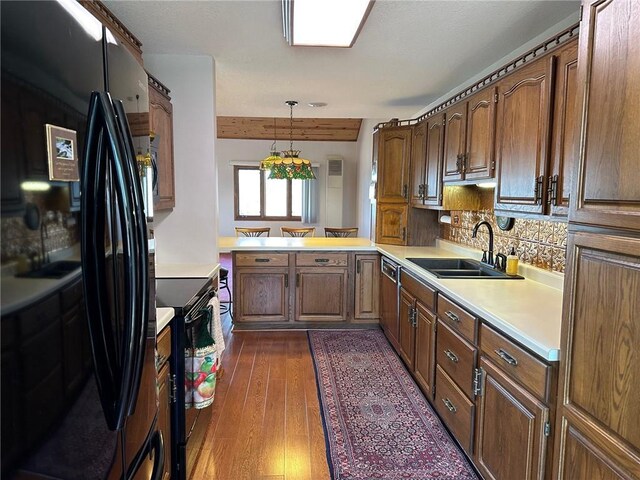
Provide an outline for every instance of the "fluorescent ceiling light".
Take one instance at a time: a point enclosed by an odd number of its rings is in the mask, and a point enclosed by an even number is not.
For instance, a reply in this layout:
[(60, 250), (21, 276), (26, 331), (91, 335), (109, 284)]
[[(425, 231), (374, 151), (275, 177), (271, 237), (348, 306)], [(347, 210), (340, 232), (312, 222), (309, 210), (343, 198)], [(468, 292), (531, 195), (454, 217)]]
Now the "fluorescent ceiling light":
[[(100, 41), (102, 38), (102, 23), (80, 4), (75, 0), (57, 0), (58, 3), (78, 22), (88, 35), (95, 39), (93, 40)], [(117, 45), (117, 43), (112, 33), (111, 33), (107, 27), (106, 31), (107, 42)]]
[(283, 0), (283, 18), (285, 35), (290, 45), (305, 46), (350, 47), (354, 44), (356, 38), (373, 4), (372, 0)]
[(21, 189), (25, 191), (47, 191), (52, 187), (49, 183), (42, 181), (25, 181), (21, 183)]
[(480, 183), (476, 183), (477, 187), (482, 188), (495, 188), (496, 186), (496, 182), (478, 182)]

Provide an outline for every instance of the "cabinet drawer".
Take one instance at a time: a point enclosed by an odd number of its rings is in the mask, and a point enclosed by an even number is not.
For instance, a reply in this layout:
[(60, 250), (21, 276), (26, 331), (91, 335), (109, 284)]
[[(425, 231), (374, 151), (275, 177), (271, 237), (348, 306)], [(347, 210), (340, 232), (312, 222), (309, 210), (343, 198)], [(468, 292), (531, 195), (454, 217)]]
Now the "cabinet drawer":
[(421, 302), (424, 306), (433, 311), (435, 309), (436, 291), (415, 278), (404, 270), (401, 270), (401, 285)]
[(478, 320), (476, 317), (460, 307), (442, 295), (438, 295), (437, 306), (437, 311), (438, 317), (455, 331), (459, 333), (471, 342), (475, 344)]
[(437, 363), (469, 398), (473, 398), (473, 373), (477, 352), (477, 348), (470, 344), (454, 332), (441, 322), (437, 323), (436, 353)]
[(348, 262), (348, 255), (340, 253), (300, 253), (296, 255), (296, 266), (347, 266)]
[(161, 368), (166, 362), (169, 358), (171, 354), (171, 328), (164, 328), (160, 333), (157, 338), (158, 368)]
[(263, 253), (239, 253), (235, 255), (235, 265), (238, 266), (288, 266), (289, 262), (289, 255), (285, 253), (274, 253), (267, 252)]
[(483, 324), (480, 328), (480, 347), (483, 354), (489, 358), (507, 374), (541, 399), (546, 399), (548, 393), (547, 388), (551, 371), (551, 367), (535, 357), (500, 334)]
[(475, 406), (457, 387), (454, 383), (438, 365), (436, 368), (436, 391), (434, 403), (436, 409), (443, 421), (447, 426), (465, 451), (470, 455), (472, 454), (472, 442), (473, 426), (475, 411)]
[(79, 304), (82, 298), (83, 294), (83, 283), (80, 279), (71, 285), (65, 288), (61, 291), (61, 295), (62, 309), (63, 313), (75, 306)]

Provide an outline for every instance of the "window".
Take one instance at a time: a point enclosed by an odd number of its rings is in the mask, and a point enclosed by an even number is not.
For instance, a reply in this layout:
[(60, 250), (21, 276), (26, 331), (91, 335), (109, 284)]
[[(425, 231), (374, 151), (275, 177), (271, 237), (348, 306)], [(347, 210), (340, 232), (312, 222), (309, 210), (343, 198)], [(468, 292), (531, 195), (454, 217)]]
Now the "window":
[(235, 220), (301, 220), (302, 208), (302, 180), (290, 180), (268, 179), (269, 171), (262, 171), (257, 167), (252, 167), (234, 166)]

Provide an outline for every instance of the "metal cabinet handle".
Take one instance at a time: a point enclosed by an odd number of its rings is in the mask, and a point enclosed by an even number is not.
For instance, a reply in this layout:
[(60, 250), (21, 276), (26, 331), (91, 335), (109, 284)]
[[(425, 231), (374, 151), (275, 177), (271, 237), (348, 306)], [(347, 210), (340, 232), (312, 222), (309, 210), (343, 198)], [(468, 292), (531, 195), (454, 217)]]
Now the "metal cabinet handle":
[(450, 350), (448, 349), (444, 351), (445, 355), (454, 363), (458, 363), (459, 362), (459, 358)]
[(284, 284), (285, 288), (287, 288), (289, 287), (289, 283), (288, 279), (289, 275), (287, 274), (285, 274), (284, 277)]
[(299, 287), (300, 281), (300, 275), (298, 272), (296, 275), (296, 287)]
[(403, 227), (402, 230), (402, 240), (403, 242), (406, 241), (406, 227)]
[(499, 357), (509, 364), (513, 366), (517, 366), (518, 362), (516, 358), (511, 355), (501, 348), (498, 348), (500, 349), (494, 351)]
[(448, 398), (443, 398), (442, 401), (447, 409), (452, 413), (456, 413), (457, 409)]
[(541, 205), (542, 203), (543, 191), (543, 184), (544, 178), (541, 174), (541, 176), (535, 178), (534, 190), (534, 194), (535, 198), (534, 197), (535, 204)]
[(445, 314), (448, 318), (455, 322), (460, 322), (460, 320), (458, 316), (454, 313), (451, 311), (446, 311)]
[(328, 263), (329, 261), (329, 259), (323, 258), (317, 258), (313, 260), (317, 263)]
[(409, 185), (405, 184), (403, 186), (403, 192), (402, 197), (406, 199), (408, 196), (408, 186)]
[(270, 262), (270, 259), (268, 258), (255, 258), (255, 260), (254, 261), (258, 263), (266, 263)]

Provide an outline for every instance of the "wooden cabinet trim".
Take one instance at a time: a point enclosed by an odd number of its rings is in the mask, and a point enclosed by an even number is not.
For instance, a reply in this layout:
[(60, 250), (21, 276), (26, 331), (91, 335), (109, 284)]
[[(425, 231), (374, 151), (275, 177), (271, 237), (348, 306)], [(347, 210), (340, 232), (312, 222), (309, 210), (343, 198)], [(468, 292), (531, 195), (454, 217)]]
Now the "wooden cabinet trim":
[(378, 320), (380, 316), (380, 256), (377, 254), (371, 255), (363, 254), (355, 254), (356, 269), (354, 283), (354, 321), (367, 321)]

